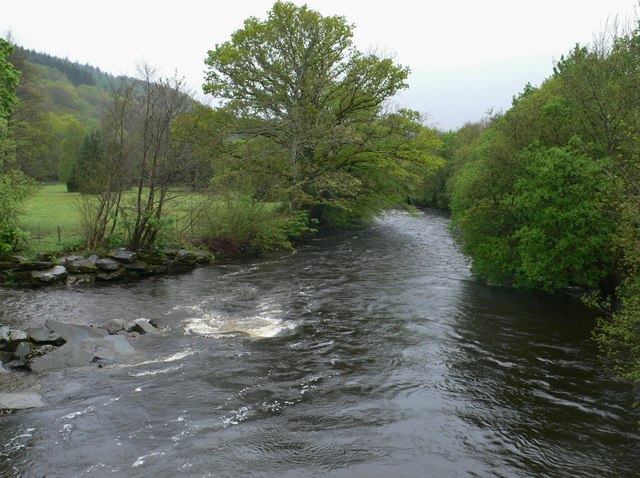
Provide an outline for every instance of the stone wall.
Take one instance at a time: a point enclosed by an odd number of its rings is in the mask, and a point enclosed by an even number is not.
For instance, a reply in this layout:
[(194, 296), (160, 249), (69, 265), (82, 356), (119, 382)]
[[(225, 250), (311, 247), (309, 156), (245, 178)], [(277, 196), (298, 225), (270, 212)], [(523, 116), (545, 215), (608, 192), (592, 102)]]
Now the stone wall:
[(117, 249), (103, 256), (93, 255), (87, 257), (78, 255), (66, 256), (55, 259), (49, 255), (41, 255), (37, 260), (30, 260), (21, 256), (8, 256), (0, 258), (0, 284), (19, 286), (43, 286), (53, 284), (77, 284), (128, 280), (158, 274), (185, 272), (191, 270), (199, 264), (209, 264), (213, 257), (210, 253), (200, 251), (176, 250), (168, 251), (160, 255)]

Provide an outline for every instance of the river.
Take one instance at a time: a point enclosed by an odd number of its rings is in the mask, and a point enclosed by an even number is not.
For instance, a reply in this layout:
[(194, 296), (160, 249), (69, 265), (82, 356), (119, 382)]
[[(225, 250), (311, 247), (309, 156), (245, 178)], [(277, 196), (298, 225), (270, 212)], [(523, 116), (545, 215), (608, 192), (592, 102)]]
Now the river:
[(0, 289), (0, 322), (21, 328), (41, 324), (47, 317), (79, 324), (100, 324), (112, 318), (157, 320), (164, 334), (140, 336), (132, 344), (145, 355), (127, 364), (69, 370), (39, 375), (1, 375), (5, 389), (26, 388), (41, 391), (47, 407), (0, 417), (0, 477), (308, 477), (631, 477), (640, 475), (640, 412), (631, 405), (639, 398), (633, 387), (609, 378), (589, 337), (595, 318), (576, 298), (566, 295), (548, 296), (488, 287), (473, 279), (466, 261), (449, 238), (446, 216), (429, 212), (417, 216), (391, 212), (369, 229), (316, 239), (293, 252), (197, 269), (192, 273), (119, 285), (38, 290)]

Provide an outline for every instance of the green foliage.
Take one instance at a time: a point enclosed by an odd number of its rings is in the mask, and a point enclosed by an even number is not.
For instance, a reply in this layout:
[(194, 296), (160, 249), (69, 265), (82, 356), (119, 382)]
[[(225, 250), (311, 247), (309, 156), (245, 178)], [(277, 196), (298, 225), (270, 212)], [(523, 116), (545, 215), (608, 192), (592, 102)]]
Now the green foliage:
[(615, 32), (591, 46), (577, 46), (557, 63), (553, 75), (537, 89), (528, 84), (506, 113), (492, 119), (484, 131), (464, 148), (456, 149), (449, 170), (451, 174), (447, 184), (450, 192), (454, 232), (473, 261), (473, 269), (481, 278), (494, 283), (553, 290), (572, 285), (599, 289), (605, 299), (589, 301), (607, 310), (594, 335), (602, 350), (622, 377), (640, 381), (640, 238), (640, 74), (640, 31), (639, 27), (620, 35)]
[(451, 210), (451, 196), (454, 179), (460, 169), (465, 163), (478, 143), (481, 132), (488, 127), (488, 119), (474, 123), (468, 123), (455, 132), (440, 133), (442, 145), (436, 154), (443, 160), (443, 166), (427, 176), (423, 180), (415, 200), (418, 204), (439, 209)]
[(611, 193), (611, 185), (603, 174), (601, 167), (579, 152), (566, 148), (553, 147), (526, 151), (523, 161), (526, 165), (524, 173), (516, 182), (514, 194), (514, 216), (519, 226), (514, 236), (518, 254), (516, 276), (516, 284), (531, 287), (553, 290), (571, 285), (598, 287), (600, 281), (610, 274), (614, 264), (613, 244), (615, 225), (609, 213), (607, 202)]
[(383, 111), (384, 102), (407, 86), (408, 69), (396, 64), (390, 59), (357, 51), (352, 44), (353, 28), (343, 17), (325, 17), (315, 11), (289, 3), (276, 2), (265, 21), (251, 16), (229, 40), (208, 53), (205, 91), (226, 101), (226, 110), (236, 117), (227, 137), (235, 137), (220, 156), (223, 172), (237, 183), (249, 183), (252, 195), (282, 199), (293, 210), (308, 211), (324, 225), (337, 226), (349, 225), (372, 216), (388, 206), (402, 204), (415, 195), (420, 180), (440, 164), (434, 153), (440, 147), (436, 133), (423, 126), (416, 112), (402, 111), (389, 114)]
[(607, 162), (605, 158), (595, 161), (589, 153), (591, 148), (575, 135), (580, 131), (576, 107), (563, 95), (559, 78), (551, 78), (540, 88), (526, 87), (524, 92), (514, 100), (512, 108), (501, 117), (494, 118), (485, 130), (470, 143), (470, 147), (461, 150), (462, 165), (452, 169), (452, 177), (449, 181), (454, 232), (473, 261), (472, 268), (478, 276), (491, 283), (536, 288), (551, 291), (571, 285), (597, 287), (603, 279), (612, 275), (616, 260), (613, 243), (617, 225), (613, 219), (617, 207), (610, 199), (613, 189), (606, 172)]
[(88, 85), (96, 85), (96, 77), (104, 75), (99, 69), (87, 65), (83, 65), (43, 53), (36, 52), (32, 50), (25, 50), (21, 48), (20, 49), (29, 62), (36, 64), (44, 65), (59, 71), (69, 78), (74, 86), (79, 86), (83, 84)]
[(32, 184), (20, 171), (14, 170), (9, 170), (0, 174), (0, 255), (12, 252), (18, 249), (21, 242), (29, 236), (23, 230), (19, 228), (17, 221), (17, 216), (21, 209), (23, 201), (28, 197), (32, 190)]
[(19, 82), (19, 73), (8, 59), (9, 55), (13, 52), (15, 46), (0, 37), (0, 118), (5, 118), (11, 113), (17, 102), (17, 98), (15, 92)]
[(65, 60), (17, 48), (11, 55), (10, 59), (20, 73), (20, 84), (17, 90), (19, 102), (9, 118), (11, 128), (16, 145), (16, 164), (26, 175), (39, 181), (69, 181), (83, 139), (87, 131), (95, 129), (110, 107), (110, 84), (115, 79), (90, 67), (75, 64)]
[(291, 248), (293, 241), (314, 232), (314, 224), (303, 211), (289, 212), (280, 210), (272, 204), (255, 201), (245, 195), (233, 195), (226, 198), (211, 201), (205, 215), (205, 236), (211, 245), (216, 246), (233, 255), (242, 252), (263, 252)]
[(15, 144), (7, 123), (6, 119), (17, 102), (15, 91), (18, 83), (19, 74), (7, 59), (8, 55), (12, 52), (13, 46), (4, 40), (0, 38), (0, 254), (6, 254), (17, 249), (21, 240), (27, 236), (18, 226), (17, 217), (22, 203), (31, 191), (31, 183), (21, 172), (15, 169)]
[(615, 373), (621, 378), (640, 382), (640, 281), (637, 276), (629, 278), (619, 292), (621, 299), (621, 305), (619, 309), (600, 318), (596, 329), (593, 334), (602, 354), (608, 358)]
[(77, 190), (85, 194), (99, 193), (105, 185), (105, 177), (103, 169), (103, 161), (105, 154), (105, 148), (101, 135), (99, 131), (91, 131), (84, 139), (81, 147), (78, 153), (74, 169), (72, 164), (72, 173), (76, 172), (73, 176), (70, 174), (67, 181), (68, 189), (71, 191), (77, 184)]

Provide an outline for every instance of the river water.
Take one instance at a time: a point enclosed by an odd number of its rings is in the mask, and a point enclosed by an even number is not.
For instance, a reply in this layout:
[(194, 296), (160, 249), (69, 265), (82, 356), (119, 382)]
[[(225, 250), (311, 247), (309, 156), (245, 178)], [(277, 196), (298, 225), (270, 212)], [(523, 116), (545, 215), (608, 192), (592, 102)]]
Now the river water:
[(487, 287), (475, 281), (447, 232), (448, 218), (430, 211), (416, 216), (392, 212), (370, 229), (317, 239), (295, 251), (244, 262), (201, 268), (189, 274), (121, 285), (49, 290), (0, 290), (0, 322), (21, 328), (42, 323), (46, 318), (96, 325), (113, 318), (156, 318), (164, 334), (139, 337), (132, 342), (142, 355), (124, 365), (69, 370), (40, 375), (16, 374), (2, 376), (3, 388), (41, 390), (47, 407), (0, 417), (0, 476), (5, 477), (261, 477), (329, 476), (334, 477), (640, 477), (640, 412), (631, 406), (638, 397), (632, 386), (612, 380), (599, 362), (590, 335), (594, 317), (575, 297), (537, 295)]

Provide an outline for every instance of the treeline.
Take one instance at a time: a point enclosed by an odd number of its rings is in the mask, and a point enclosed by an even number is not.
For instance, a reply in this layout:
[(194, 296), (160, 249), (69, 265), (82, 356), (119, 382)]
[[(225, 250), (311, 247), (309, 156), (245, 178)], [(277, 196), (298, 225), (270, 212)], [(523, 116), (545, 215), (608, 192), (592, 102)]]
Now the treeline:
[(556, 63), (553, 74), (537, 88), (528, 85), (514, 98), (510, 109), (445, 136), (447, 166), (425, 183), (423, 198), (429, 205), (451, 208), (452, 228), (465, 253), (472, 257), (473, 271), (490, 284), (532, 288), (552, 291), (575, 286), (595, 291), (589, 302), (607, 312), (595, 333), (603, 351), (613, 360), (617, 371), (622, 377), (640, 380), (640, 245), (639, 240), (640, 210), (640, 32), (637, 28), (627, 32), (608, 31), (593, 45), (576, 47)]
[[(19, 101), (10, 109), (7, 126), (16, 146), (12, 164), (25, 175), (38, 180), (61, 180), (82, 194), (81, 208), (87, 248), (122, 247), (152, 249), (166, 245), (177, 219), (171, 212), (176, 203), (189, 204), (191, 229), (202, 243), (232, 251), (269, 249), (284, 246), (319, 227), (349, 227), (367, 222), (386, 208), (403, 206), (417, 196), (422, 180), (441, 164), (436, 154), (441, 145), (437, 132), (425, 126), (420, 115), (413, 111), (388, 109), (388, 100), (407, 86), (408, 68), (372, 54), (361, 53), (352, 45), (353, 28), (343, 17), (325, 17), (305, 7), (277, 1), (266, 20), (251, 18), (226, 42), (208, 53), (205, 91), (222, 100), (222, 106), (213, 109), (191, 101), (180, 78), (161, 78), (151, 67), (142, 65), (136, 80), (121, 78), (111, 82), (109, 91), (68, 78), (80, 65), (66, 65), (66, 74), (46, 57), (36, 66), (22, 50), (12, 53), (8, 64), (20, 71), (21, 81), (16, 92)], [(81, 113), (86, 94), (100, 92), (92, 118)]]
[(75, 86), (85, 85), (94, 86), (97, 84), (96, 78), (107, 76), (98, 69), (89, 65), (82, 65), (76, 62), (72, 62), (67, 59), (63, 59), (47, 54), (21, 48), (18, 47), (15, 54), (24, 56), (26, 60), (33, 64), (46, 66), (57, 70), (64, 74), (71, 82)]
[(119, 80), (95, 68), (44, 54), (16, 47), (7, 59), (18, 72), (20, 80), (16, 93), (18, 101), (7, 118), (16, 147), (15, 158), (18, 168), (34, 180), (43, 182), (68, 181), (84, 137), (99, 125), (111, 104), (111, 87)]

